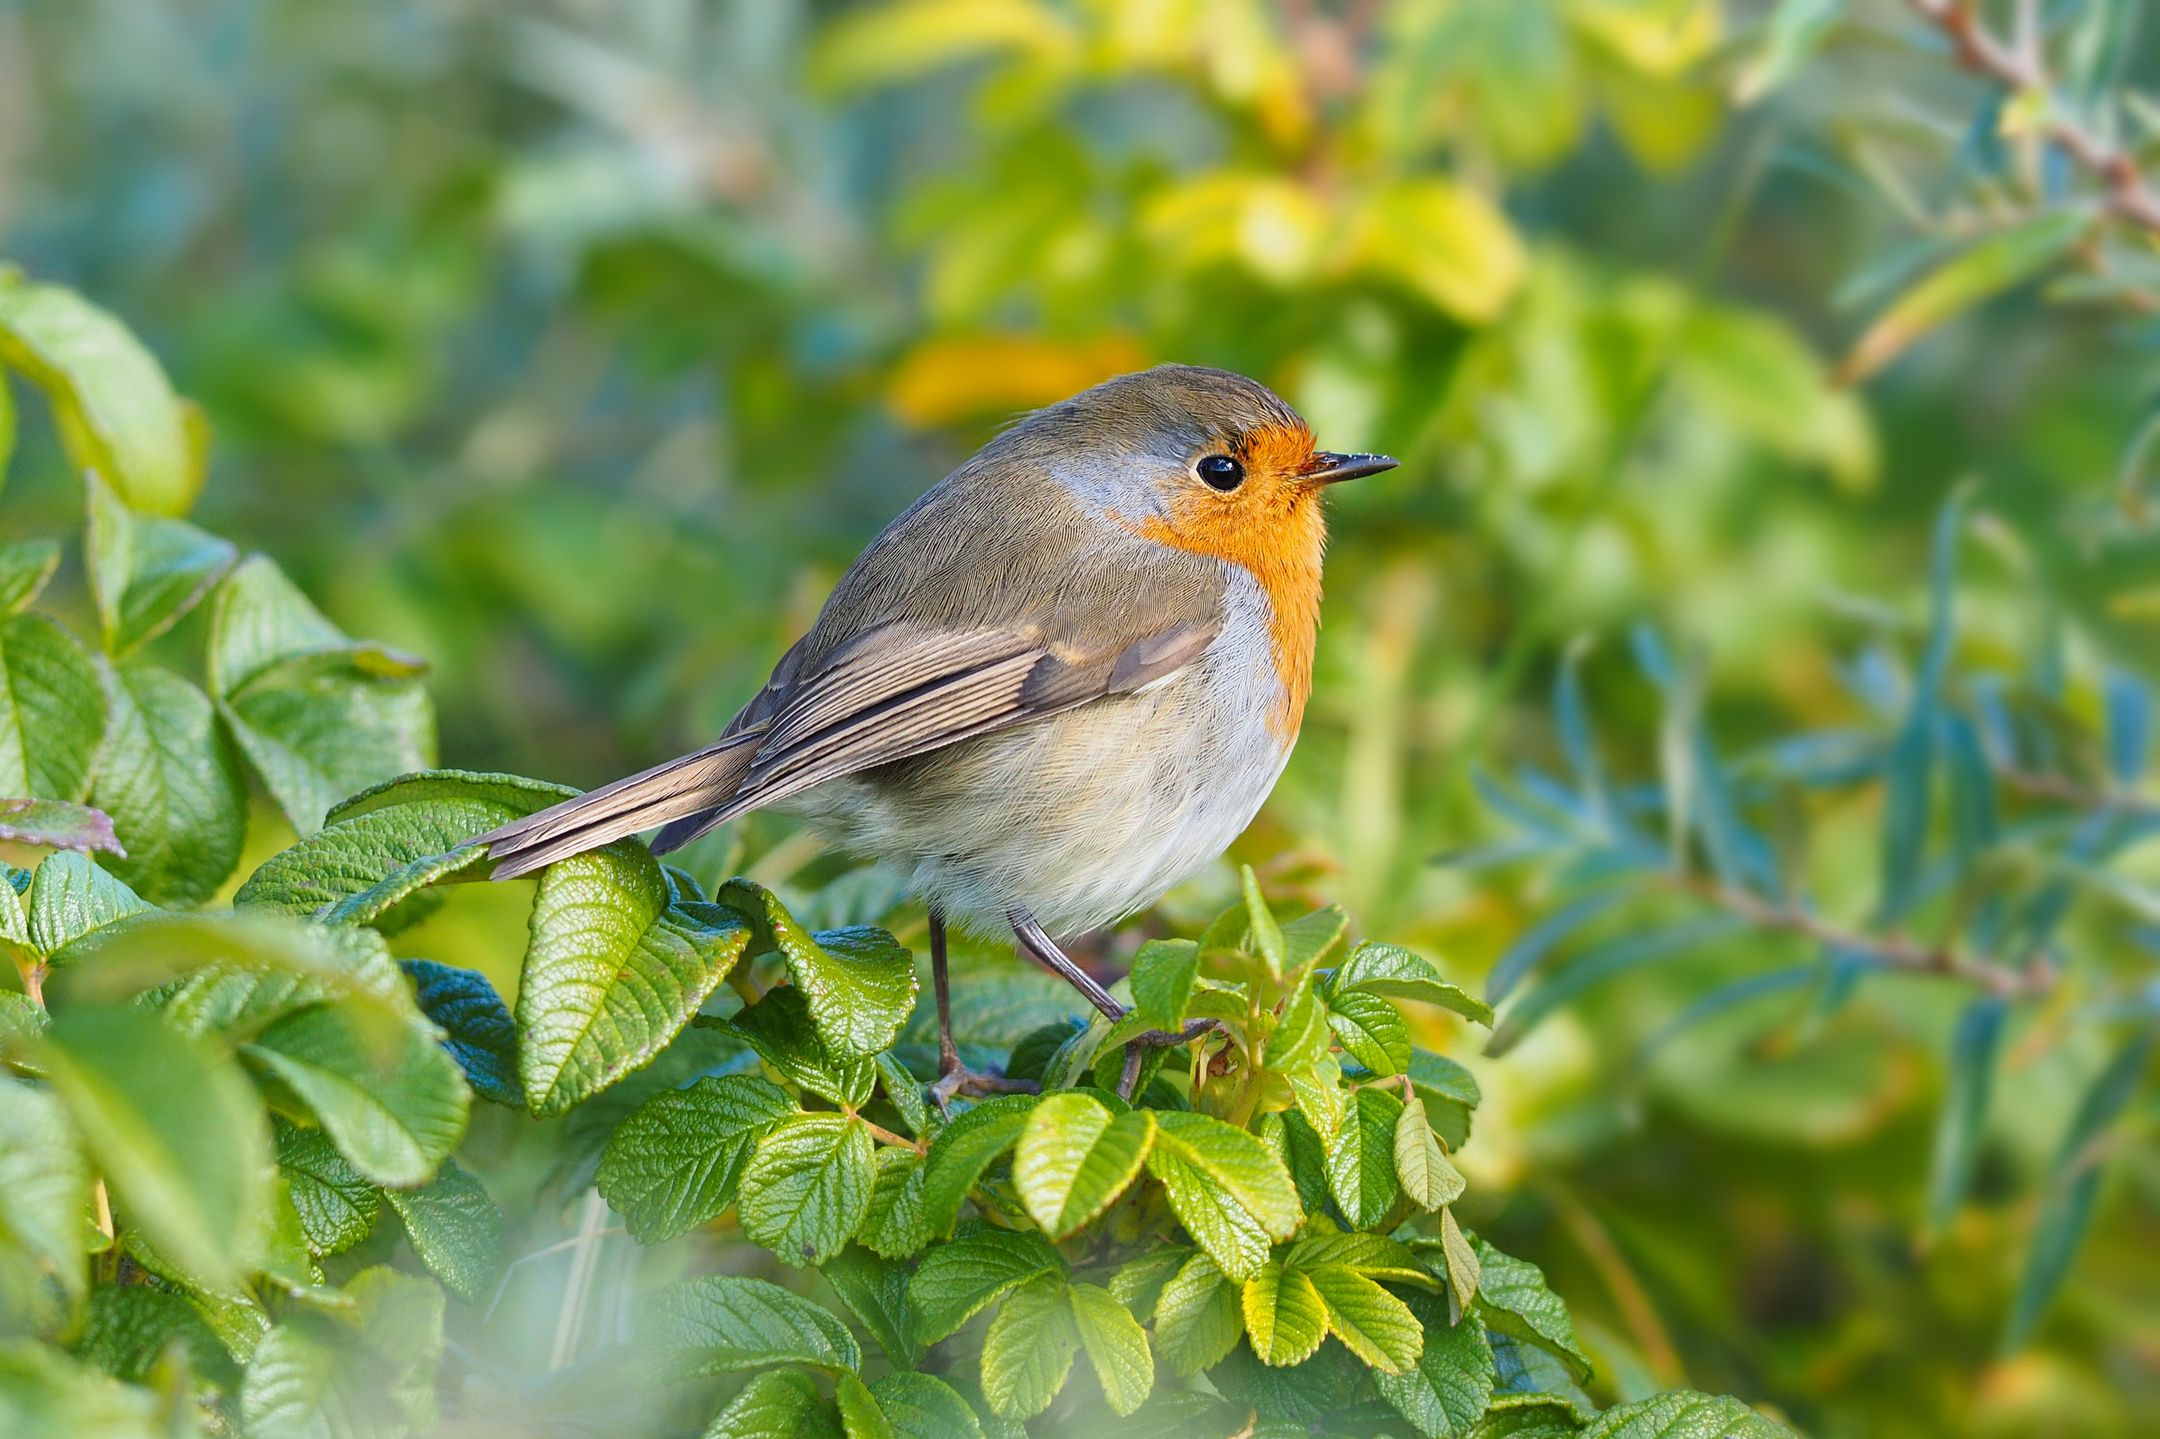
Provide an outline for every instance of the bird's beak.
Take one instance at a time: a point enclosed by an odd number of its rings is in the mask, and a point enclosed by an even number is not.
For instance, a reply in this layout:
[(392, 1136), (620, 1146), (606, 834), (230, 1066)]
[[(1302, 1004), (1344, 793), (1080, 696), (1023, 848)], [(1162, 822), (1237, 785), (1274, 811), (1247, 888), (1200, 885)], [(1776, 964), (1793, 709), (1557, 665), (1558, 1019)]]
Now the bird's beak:
[(1397, 467), (1400, 461), (1388, 456), (1365, 453), (1342, 453), (1321, 451), (1314, 454), (1301, 474), (1303, 479), (1312, 484), (1330, 484), (1380, 473)]

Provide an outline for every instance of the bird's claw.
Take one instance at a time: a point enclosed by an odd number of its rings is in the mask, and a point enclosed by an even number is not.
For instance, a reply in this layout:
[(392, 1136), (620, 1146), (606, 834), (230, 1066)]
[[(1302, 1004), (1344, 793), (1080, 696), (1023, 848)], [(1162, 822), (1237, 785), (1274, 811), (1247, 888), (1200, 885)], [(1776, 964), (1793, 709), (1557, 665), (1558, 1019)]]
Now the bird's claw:
[(1220, 1025), (1214, 1019), (1204, 1018), (1192, 1020), (1179, 1030), (1146, 1030), (1125, 1042), (1123, 1066), (1117, 1092), (1120, 1098), (1129, 1102), (1133, 1099), (1146, 1050), (1172, 1047), (1190, 1043)]
[(946, 1110), (954, 1096), (976, 1097), (1016, 1093), (1039, 1093), (1041, 1087), (1032, 1081), (1012, 1079), (999, 1075), (972, 1072), (956, 1061), (942, 1068), (939, 1078), (927, 1086), (928, 1095), (941, 1111)]

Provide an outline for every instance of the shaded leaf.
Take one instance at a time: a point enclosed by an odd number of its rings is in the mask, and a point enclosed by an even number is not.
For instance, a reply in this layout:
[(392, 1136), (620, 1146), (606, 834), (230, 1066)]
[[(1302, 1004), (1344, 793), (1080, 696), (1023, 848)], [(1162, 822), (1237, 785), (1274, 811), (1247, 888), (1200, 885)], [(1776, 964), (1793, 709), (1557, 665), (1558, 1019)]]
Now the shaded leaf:
[(451, 1160), (446, 1160), (434, 1182), (417, 1189), (386, 1188), (381, 1196), (399, 1216), (416, 1255), (449, 1292), (469, 1303), (479, 1302), (492, 1286), (499, 1268), (504, 1231), (504, 1217), (479, 1180)]
[(664, 1373), (680, 1378), (727, 1373), (796, 1362), (831, 1372), (858, 1370), (862, 1361), (859, 1346), (841, 1321), (817, 1305), (765, 1280), (736, 1276), (707, 1276), (665, 1286), (646, 1304), (639, 1337), (659, 1357)]
[(86, 853), (101, 851), (117, 856), (125, 855), (110, 815), (93, 807), (57, 800), (13, 799), (0, 801), (0, 841)]
[(268, 1024), (242, 1051), (251, 1063), (274, 1075), (307, 1105), (347, 1159), (376, 1183), (414, 1186), (430, 1179), (464, 1133), (470, 1098), (455, 1062), (420, 1025), (368, 1013), (353, 1006), (323, 1004), (303, 1007)]
[(822, 1274), (898, 1371), (914, 1370), (923, 1356), (924, 1346), (913, 1337), (913, 1313), (908, 1297), (909, 1272), (899, 1265), (884, 1262), (859, 1244), (847, 1247), (820, 1268)]
[(1737, 1399), (1678, 1390), (1608, 1409), (1582, 1431), (1583, 1439), (1794, 1439), (1793, 1430), (1755, 1411)]
[(1198, 944), (1188, 940), (1160, 939), (1145, 942), (1132, 961), (1129, 980), (1136, 1010), (1150, 1026), (1167, 1030), (1181, 1027), (1197, 970)]
[(738, 1216), (745, 1235), (792, 1264), (814, 1264), (837, 1251), (859, 1230), (868, 1209), (874, 1179), (873, 1142), (863, 1123), (854, 1117), (834, 1114), (801, 1114), (781, 1122), (758, 1142), (740, 1181)]
[(659, 1243), (711, 1221), (730, 1206), (754, 1144), (777, 1123), (799, 1111), (788, 1093), (755, 1075), (707, 1077), (686, 1089), (665, 1091), (651, 1099), (615, 1129), (600, 1160), (597, 1182), (601, 1195), (623, 1218), (630, 1235), (641, 1244)]
[(1327, 1169), (1330, 1192), (1353, 1228), (1370, 1229), (1379, 1225), (1403, 1193), (1395, 1168), (1395, 1133), (1404, 1108), (1402, 1101), (1377, 1087), (1358, 1090), (1355, 1105), (1327, 1155)]
[(1109, 1408), (1121, 1417), (1134, 1413), (1154, 1389), (1155, 1368), (1146, 1333), (1125, 1305), (1104, 1288), (1090, 1284), (1072, 1284), (1065, 1292), (1082, 1347), (1089, 1359)]
[[(11, 617), (27, 608), (43, 590), (57, 568), (61, 555), (59, 542), (47, 538), (0, 541), (0, 618)], [(0, 398), (0, 434), (4, 434), (7, 401)], [(0, 444), (0, 473), (4, 473), (4, 444)], [(5, 384), (0, 382), (0, 394), (5, 392)]]
[(1154, 1311), (1155, 1341), (1162, 1358), (1177, 1374), (1188, 1377), (1221, 1362), (1236, 1346), (1244, 1331), (1240, 1286), (1225, 1277), (1213, 1259), (1202, 1252), (1189, 1257), (1162, 1290)]
[(367, 1237), (378, 1215), (382, 1192), (343, 1157), (328, 1136), (319, 1129), (280, 1124), (276, 1137), (277, 1165), (287, 1181), (292, 1202), (311, 1253), (322, 1257), (348, 1251)]
[(1379, 1393), (1427, 1439), (1457, 1439), (1471, 1434), (1491, 1400), (1495, 1379), (1493, 1355), (1482, 1325), (1473, 1320), (1451, 1325), (1447, 1302), (1432, 1295), (1412, 1294), (1404, 1301), (1423, 1330), (1422, 1348), (1414, 1364), (1399, 1374), (1374, 1376)]
[(983, 1432), (977, 1417), (964, 1398), (948, 1384), (933, 1375), (903, 1372), (886, 1376), (871, 1387), (871, 1393), (898, 1439), (982, 1439)]
[(64, 628), (42, 614), (24, 613), (0, 623), (0, 796), (80, 801), (87, 797), (95, 758), (107, 722), (103, 692), (92, 658)]
[(1488, 1327), (1548, 1351), (1564, 1362), (1578, 1382), (1589, 1378), (1591, 1364), (1576, 1342), (1572, 1321), (1562, 1300), (1549, 1289), (1537, 1265), (1506, 1255), (1480, 1237), (1471, 1239), (1478, 1263), (1477, 1309)]
[(215, 897), (240, 860), (247, 824), (245, 783), (236, 754), (219, 726), (210, 698), (181, 676), (144, 661), (102, 666), (109, 721), (93, 772), (92, 798), (111, 818), (125, 854), (107, 865), (145, 899), (172, 907), (196, 907)]
[(1018, 1286), (1044, 1276), (1054, 1276), (1061, 1292), (1064, 1264), (1054, 1248), (1038, 1234), (973, 1225), (960, 1230), (950, 1242), (929, 1249), (909, 1283), (909, 1297), (916, 1315), (918, 1341), (932, 1345), (957, 1331), (985, 1307)]
[(443, 1345), (443, 1293), (430, 1281), (379, 1267), (363, 1271), (344, 1287), (350, 1306), (326, 1309), (294, 1308), (259, 1342), (242, 1381), (239, 1411), (249, 1439), (376, 1439), (432, 1429), (436, 1424), (435, 1381)]
[(12, 1078), (0, 1078), (0, 1244), (20, 1251), (71, 1295), (81, 1295), (86, 1285), (83, 1217), (89, 1207), (92, 1178), (81, 1144), (60, 1103), (48, 1092)]
[(963, 1203), (988, 1167), (1016, 1143), (1026, 1126), (1028, 1115), (1039, 1101), (1033, 1095), (1010, 1095), (989, 1099), (954, 1119), (933, 1141), (924, 1166), (923, 1208), (925, 1221), (934, 1237), (950, 1233)]
[(1012, 1419), (1028, 1419), (1046, 1409), (1064, 1385), (1081, 1340), (1062, 1277), (1045, 1272), (1012, 1289), (987, 1329), (981, 1355), (981, 1375), (984, 1394), (994, 1412)]
[(705, 1432), (705, 1439), (842, 1439), (843, 1433), (837, 1407), (822, 1397), (813, 1378), (797, 1371), (779, 1370), (755, 1376), (714, 1419)]
[(239, 556), (234, 545), (178, 519), (133, 514), (94, 470), (85, 474), (88, 512), (85, 544), (91, 589), (106, 653), (122, 659), (166, 631), (195, 607), (234, 564)]
[(417, 1007), (444, 1033), (443, 1043), (476, 1095), (516, 1109), (524, 1106), (523, 1089), (516, 1072), (516, 1032), (510, 1012), (486, 977), (476, 971), (410, 958), (399, 963), (412, 984)]

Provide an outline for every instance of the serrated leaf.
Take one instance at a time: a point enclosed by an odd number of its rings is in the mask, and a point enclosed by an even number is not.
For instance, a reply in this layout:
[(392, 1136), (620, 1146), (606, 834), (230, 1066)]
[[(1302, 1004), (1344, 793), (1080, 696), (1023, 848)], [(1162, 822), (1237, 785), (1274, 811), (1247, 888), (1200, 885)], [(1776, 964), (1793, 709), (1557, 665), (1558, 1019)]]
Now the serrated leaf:
[(1226, 1278), (1210, 1255), (1194, 1253), (1160, 1292), (1154, 1312), (1155, 1341), (1162, 1358), (1177, 1374), (1187, 1377), (1219, 1364), (1236, 1346), (1244, 1331), (1240, 1286)]
[(1031, 1112), (1017, 1144), (1013, 1167), (1014, 1182), (1031, 1217), (1051, 1238), (1062, 1238), (1091, 1221), (1119, 1197), (1138, 1175), (1155, 1135), (1155, 1121), (1151, 1110), (1129, 1110), (1115, 1115), (1089, 1095), (1070, 1091), (1046, 1096)]
[(1543, 1349), (1562, 1360), (1579, 1383), (1591, 1375), (1590, 1361), (1577, 1344), (1571, 1319), (1564, 1303), (1547, 1285), (1541, 1270), (1533, 1263), (1504, 1254), (1480, 1237), (1470, 1238), (1478, 1263), (1477, 1308), (1488, 1327)]
[(798, 1112), (796, 1103), (786, 1092), (757, 1075), (706, 1077), (687, 1089), (666, 1091), (649, 1100), (615, 1130), (601, 1156), (597, 1178), (599, 1192), (623, 1218), (631, 1237), (641, 1244), (660, 1243), (711, 1221), (734, 1203), (736, 1188), (756, 1142), (776, 1124)]
[(1240, 882), (1246, 917), (1248, 942), (1267, 966), (1270, 974), (1279, 980), (1285, 973), (1288, 961), (1287, 948), (1282, 929), (1261, 893), (1254, 873), (1249, 865), (1240, 867)]
[(0, 623), (0, 796), (81, 801), (87, 797), (94, 761), (106, 723), (105, 702), (97, 671), (88, 653), (64, 628), (42, 614), (24, 613)]
[(749, 1044), (783, 1079), (843, 1106), (856, 1107), (869, 1100), (879, 1073), (873, 1060), (858, 1056), (835, 1056), (826, 1049), (811, 1017), (807, 996), (796, 986), (784, 985), (769, 989), (757, 1002), (735, 1013), (726, 1028)]
[(1423, 1346), (1414, 1365), (1395, 1375), (1377, 1374), (1374, 1381), (1382, 1397), (1427, 1439), (1466, 1439), (1485, 1414), (1493, 1393), (1495, 1378), (1493, 1355), (1482, 1325), (1474, 1320), (1450, 1325), (1447, 1302), (1435, 1296), (1414, 1293), (1405, 1299), (1409, 1310), (1424, 1331)]
[(1155, 1368), (1146, 1333), (1124, 1304), (1107, 1290), (1093, 1284), (1071, 1284), (1066, 1293), (1080, 1341), (1100, 1384), (1107, 1405), (1120, 1417), (1130, 1415), (1146, 1401), (1154, 1386)]
[(874, 1062), (883, 1092), (898, 1112), (909, 1133), (922, 1140), (928, 1140), (940, 1125), (926, 1100), (923, 1083), (889, 1052), (877, 1055)]
[(338, 1001), (371, 1024), (417, 1025), (418, 1013), (381, 939), (370, 932), (324, 928), (274, 916), (222, 914), (178, 915), (157, 910), (121, 916), (72, 940), (53, 957), (56, 981), (71, 1002), (115, 1002), (147, 992), (169, 1024), (194, 1035), (214, 1032), (245, 1041), (282, 1016), (311, 1005)]
[(26, 907), (28, 940), (37, 953), (50, 957), (88, 935), (131, 916), (148, 913), (153, 909), (122, 882), (79, 854), (57, 853), (44, 860), (35, 871)]
[(1284, 1258), (1288, 1265), (1308, 1269), (1326, 1265), (1348, 1268), (1367, 1277), (1384, 1282), (1436, 1290), (1440, 1287), (1408, 1245), (1387, 1235), (1336, 1230), (1318, 1226), (1297, 1240)]
[(213, 1331), (189, 1302), (178, 1294), (141, 1285), (105, 1285), (92, 1293), (83, 1333), (75, 1354), (104, 1372), (131, 1384), (154, 1384), (158, 1367), (172, 1352), (181, 1355), (193, 1376), (225, 1388), (238, 1379), (238, 1370)]
[(290, 1310), (258, 1345), (241, 1383), (239, 1411), (248, 1439), (377, 1439), (433, 1429), (436, 1423), (435, 1382), (443, 1346), (444, 1299), (441, 1290), (428, 1280), (379, 1267), (364, 1270), (345, 1286), (346, 1307)]
[(823, 1398), (813, 1378), (796, 1371), (779, 1370), (756, 1376), (744, 1386), (707, 1428), (704, 1439), (844, 1439), (839, 1414), (834, 1404)]
[(1452, 1322), (1461, 1322), (1477, 1298), (1482, 1280), (1482, 1267), (1478, 1249), (1461, 1229), (1451, 1209), (1441, 1210), (1441, 1232), (1438, 1244), (1439, 1267), (1435, 1272), (1445, 1278)]
[(916, 1338), (931, 1345), (957, 1331), (981, 1310), (1017, 1286), (1046, 1275), (1056, 1276), (1062, 1288), (1063, 1262), (1053, 1247), (1037, 1233), (971, 1225), (960, 1230), (951, 1241), (933, 1247), (925, 1254), (909, 1284), (909, 1296), (917, 1319)]
[(1474, 1075), (1458, 1061), (1423, 1051), (1414, 1051), (1408, 1073), (1415, 1093), (1427, 1108), (1429, 1121), (1450, 1150), (1460, 1150), (1469, 1137), (1472, 1115), (1483, 1097)]
[(362, 1172), (379, 1184), (411, 1186), (427, 1182), (463, 1135), (471, 1098), (456, 1063), (421, 1026), (339, 1004), (304, 1007), (269, 1024), (242, 1051), (252, 1064), (273, 1075), (305, 1103), (342, 1152)]
[(82, 1217), (89, 1207), (92, 1179), (81, 1143), (60, 1104), (49, 1092), (14, 1079), (0, 1077), (0, 1244), (22, 1251), (41, 1270), (51, 1275), (69, 1296), (81, 1295), (86, 1283)]
[(834, 1256), (819, 1270), (897, 1370), (913, 1370), (921, 1359), (925, 1348), (913, 1337), (913, 1315), (907, 1291), (910, 1276), (906, 1267), (884, 1261), (857, 1243)]
[(1192, 941), (1169, 939), (1147, 940), (1133, 958), (1129, 980), (1136, 1010), (1150, 1026), (1171, 1031), (1181, 1026), (1197, 972), (1198, 945)]
[(1310, 1073), (1321, 1062), (1332, 1041), (1328, 1012), (1312, 972), (1302, 973), (1285, 999), (1273, 1029), (1266, 1037), (1265, 1061), (1268, 1068), (1288, 1078), (1298, 1073)]
[(680, 900), (648, 849), (634, 841), (622, 841), (551, 865), (540, 878), (516, 1010), (520, 1035), (519, 1071), (530, 1112), (543, 1116), (561, 1112), (649, 1061), (688, 1021), (741, 956), (750, 936), (748, 926), (730, 910), (693, 900)]
[(1395, 1132), (1403, 1110), (1402, 1102), (1386, 1091), (1374, 1088), (1359, 1089), (1351, 1112), (1327, 1155), (1329, 1189), (1344, 1216), (1355, 1229), (1370, 1229), (1380, 1225), (1403, 1192), (1394, 1165)]
[(510, 1012), (489, 980), (479, 972), (422, 960), (403, 960), (401, 966), (413, 986), (415, 1002), (428, 1019), (444, 1032), (443, 1044), (458, 1065), (475, 1095), (514, 1108), (524, 1108), (523, 1090), (516, 1073), (516, 1030)]
[(1654, 1396), (1607, 1410), (1582, 1431), (1582, 1439), (1796, 1439), (1792, 1430), (1731, 1397), (1704, 1395), (1693, 1391), (1677, 1391)]
[(1185, 1229), (1229, 1277), (1242, 1280), (1258, 1272), (1272, 1242), (1290, 1238), (1304, 1218), (1296, 1190), (1280, 1159), (1256, 1136), (1205, 1115), (1162, 1110), (1156, 1114), (1157, 1136), (1147, 1158), (1148, 1167), (1164, 1184), (1172, 1208)]
[(1489, 1005), (1443, 978), (1432, 962), (1404, 948), (1375, 941), (1361, 943), (1332, 978), (1331, 998), (1344, 991), (1357, 991), (1394, 999), (1409, 999), (1442, 1007), (1482, 1024), (1490, 1024), (1494, 1014)]
[(98, 809), (65, 801), (38, 799), (0, 799), (0, 841), (84, 853), (103, 852), (116, 856), (125, 855), (110, 816)]
[[(1260, 1135), (1283, 1163), (1296, 1188), (1301, 1208), (1310, 1213), (1323, 1209), (1329, 1198), (1326, 1164), (1328, 1144), (1300, 1111), (1289, 1111), (1262, 1116)], [(1338, 1091), (1338, 1100), (1346, 1106), (1352, 1095)], [(1343, 1115), (1337, 1115), (1335, 1128), (1339, 1134)]]
[(1007, 1095), (987, 1100), (957, 1117), (939, 1133), (929, 1149), (924, 1169), (923, 1207), (924, 1219), (933, 1237), (950, 1233), (965, 1199), (991, 1164), (1016, 1144), (1038, 1099), (1031, 1095)]
[(878, 1149), (871, 1201), (857, 1237), (863, 1245), (888, 1260), (912, 1256), (929, 1243), (932, 1237), (924, 1208), (925, 1182), (923, 1156), (910, 1150), (889, 1146)]
[(1326, 1002), (1327, 1023), (1336, 1040), (1349, 1056), (1375, 1076), (1386, 1077), (1402, 1073), (1408, 1067), (1412, 1046), (1407, 1023), (1391, 1000), (1360, 989), (1341, 989), (1330, 995)]
[(769, 1281), (737, 1276), (707, 1276), (666, 1286), (647, 1303), (640, 1328), (640, 1339), (658, 1356), (664, 1373), (679, 1378), (730, 1373), (778, 1364), (800, 1363), (831, 1372), (859, 1370), (861, 1350), (844, 1324), (821, 1307)]
[(867, 1386), (853, 1373), (843, 1373), (837, 1377), (835, 1403), (841, 1418), (844, 1439), (895, 1439), (893, 1428)]
[(382, 1191), (349, 1163), (322, 1130), (281, 1124), (276, 1139), (277, 1163), (288, 1183), (290, 1196), (310, 1252), (320, 1257), (337, 1254), (353, 1248), (368, 1236), (378, 1215)]
[(801, 1114), (781, 1122), (757, 1143), (740, 1182), (738, 1216), (745, 1235), (795, 1265), (814, 1264), (837, 1251), (858, 1231), (868, 1210), (874, 1179), (873, 1141), (861, 1120), (839, 1114)]
[(245, 560), (219, 583), (212, 598), (208, 667), (211, 692), (245, 756), (296, 830), (305, 837), (320, 828), (328, 811), (344, 797), (396, 776), (428, 768), (434, 747), (434, 715), (425, 691), (406, 666), (379, 664), (374, 649), (351, 640), (327, 621), (270, 560), (258, 555)]
[(1466, 1181), (1446, 1158), (1429, 1123), (1423, 1103), (1412, 1092), (1414, 1096), (1404, 1104), (1396, 1125), (1393, 1155), (1396, 1174), (1404, 1193), (1421, 1208), (1431, 1212), (1455, 1201), (1466, 1189)]
[(828, 1049), (841, 1056), (871, 1056), (890, 1047), (914, 1008), (919, 986), (910, 954), (885, 931), (866, 926), (810, 934), (797, 923), (771, 891), (740, 878), (722, 887), (717, 902), (762, 920), (796, 984), (808, 996), (810, 1012)]
[(1064, 1385), (1081, 1342), (1062, 1276), (1045, 1272), (1011, 1290), (987, 1329), (981, 1356), (981, 1380), (985, 1397), (994, 1412), (1011, 1419), (1029, 1419), (1046, 1409)]
[[(28, 607), (44, 589), (58, 565), (61, 555), (60, 543), (48, 538), (0, 541), (0, 618), (11, 617)], [(0, 398), (0, 428), (4, 428), (7, 401)], [(0, 469), (4, 469), (4, 446), (0, 446)], [(0, 382), (0, 393), (6, 389)]]
[(449, 1292), (469, 1303), (477, 1303), (492, 1287), (499, 1270), (505, 1218), (478, 1179), (449, 1159), (433, 1182), (417, 1189), (384, 1189), (382, 1197), (399, 1216), (416, 1255)]
[(75, 469), (95, 469), (108, 477), (133, 509), (172, 516), (186, 512), (199, 490), (203, 475), (184, 409), (156, 360), (118, 319), (68, 289), (0, 274), (0, 361), (40, 386), (52, 404), (58, 431)]
[(1301, 1269), (1325, 1308), (1328, 1330), (1379, 1375), (1398, 1375), (1414, 1367), (1424, 1342), (1422, 1326), (1404, 1303), (1373, 1280), (1345, 1265), (1324, 1264)]
[(1282, 926), (1288, 972), (1296, 973), (1314, 966), (1336, 948), (1347, 931), (1347, 917), (1339, 906), (1329, 905), (1309, 913)]
[(234, 545), (178, 519), (133, 514), (94, 470), (85, 475), (88, 513), (85, 542), (90, 584), (106, 652), (118, 659), (128, 655), (166, 631), (195, 607), (235, 563), (239, 555)]
[(103, 744), (94, 767), (90, 797), (111, 819), (126, 856), (106, 863), (142, 897), (166, 906), (195, 907), (213, 898), (239, 861), (246, 832), (246, 791), (238, 759), (218, 723), (210, 698), (182, 677), (146, 661), (102, 666), (109, 719)]
[(1577, 1439), (1583, 1422), (1570, 1399), (1554, 1393), (1531, 1392), (1509, 1393), (1496, 1391), (1483, 1419), (1470, 1431), (1469, 1439)]
[(976, 1415), (962, 1396), (944, 1381), (932, 1375), (902, 1372), (886, 1376), (871, 1387), (871, 1392), (898, 1439), (983, 1439), (983, 1431)]
[(74, 1121), (94, 1165), (109, 1183), (113, 1195), (163, 1252), (210, 1282), (229, 1285), (253, 1265), (267, 1207), (271, 1152), (268, 1129), (258, 1097), (229, 1055), (204, 1040), (181, 1034), (149, 1012), (132, 1008), (75, 1008), (54, 1017), (33, 1052)]
[(1300, 1364), (1317, 1350), (1327, 1331), (1327, 1310), (1309, 1275), (1269, 1262), (1242, 1285), (1241, 1304), (1245, 1329), (1255, 1355), (1266, 1365), (1278, 1367)]

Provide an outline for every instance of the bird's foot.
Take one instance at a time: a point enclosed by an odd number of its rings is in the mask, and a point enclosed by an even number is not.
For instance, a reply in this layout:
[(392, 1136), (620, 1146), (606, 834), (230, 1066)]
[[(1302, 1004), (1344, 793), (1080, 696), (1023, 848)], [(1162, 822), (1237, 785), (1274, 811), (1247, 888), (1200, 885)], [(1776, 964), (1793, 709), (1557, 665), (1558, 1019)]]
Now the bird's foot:
[(1119, 1097), (1129, 1102), (1133, 1100), (1146, 1050), (1187, 1045), (1220, 1025), (1210, 1017), (1190, 1021), (1179, 1030), (1148, 1029), (1126, 1041), (1123, 1066), (1118, 1088)]
[(928, 1094), (941, 1111), (947, 1109), (954, 1096), (974, 1097), (1018, 1093), (1038, 1093), (1041, 1087), (1033, 1081), (1012, 1079), (999, 1075), (969, 1071), (955, 1059), (943, 1067), (938, 1078), (927, 1087)]

